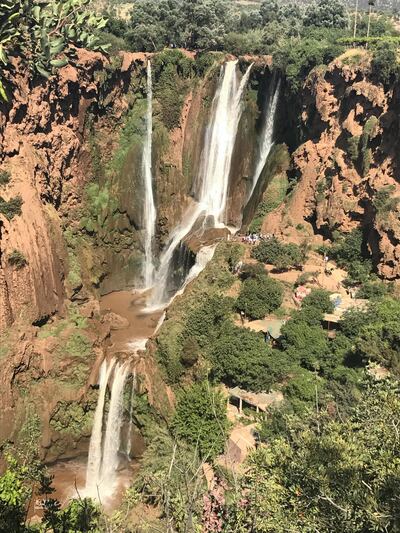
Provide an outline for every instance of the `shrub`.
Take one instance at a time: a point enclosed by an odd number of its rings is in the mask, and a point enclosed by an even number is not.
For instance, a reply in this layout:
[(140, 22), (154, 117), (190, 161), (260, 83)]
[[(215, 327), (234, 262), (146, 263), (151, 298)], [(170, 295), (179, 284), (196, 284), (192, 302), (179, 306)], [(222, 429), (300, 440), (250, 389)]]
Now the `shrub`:
[(399, 203), (400, 199), (399, 197), (393, 197), (392, 194), (396, 189), (394, 185), (391, 185), (378, 190), (375, 194), (373, 201), (373, 204), (376, 210), (378, 215), (386, 214), (396, 209)]
[(251, 279), (264, 276), (267, 276), (267, 272), (265, 270), (264, 265), (263, 265), (259, 263), (247, 263), (242, 266), (241, 270), (239, 275), (241, 280), (244, 281), (247, 279), (252, 278)]
[(213, 346), (210, 356), (213, 366), (211, 374), (214, 379), (222, 381), (229, 386), (238, 386), (251, 391), (257, 392), (270, 389), (273, 383), (286, 377), (289, 372), (289, 366), (285, 354), (276, 355), (269, 345), (264, 342), (262, 335), (245, 328), (229, 325), (222, 332), (220, 337)]
[(397, 56), (397, 46), (395, 43), (383, 42), (379, 42), (375, 47), (371, 64), (372, 74), (385, 85), (389, 85), (395, 81), (399, 74), (399, 68)]
[(281, 283), (266, 276), (259, 276), (255, 278), (248, 278), (243, 282), (239, 296), (235, 305), (239, 311), (243, 311), (245, 315), (253, 319), (259, 319), (263, 318), (269, 313), (280, 307), (283, 300), (283, 288)]
[(8, 171), (2, 170), (4, 171), (0, 171), (0, 186), (2, 185), (6, 185), (10, 182), (11, 176), (10, 172)]
[(22, 268), (27, 265), (27, 261), (25, 257), (21, 252), (17, 250), (13, 250), (13, 252), (9, 254), (8, 259), (8, 263), (13, 266), (15, 266), (18, 270)]
[(363, 284), (357, 292), (357, 297), (360, 298), (371, 299), (382, 298), (388, 294), (391, 287), (384, 283), (380, 281), (372, 282), (373, 281), (368, 281)]
[(301, 320), (291, 320), (282, 327), (282, 346), (293, 359), (299, 361), (305, 368), (313, 370), (319, 368), (321, 359), (322, 361), (328, 352), (328, 339), (323, 329), (317, 325), (310, 325)]
[(21, 207), (23, 203), (21, 196), (17, 196), (7, 201), (0, 197), (0, 214), (3, 214), (10, 222), (14, 216), (21, 215)]
[(354, 283), (365, 282), (368, 278), (372, 270), (372, 264), (370, 258), (365, 258), (363, 253), (364, 243), (364, 238), (362, 228), (357, 228), (348, 234), (326, 252), (337, 262), (338, 266), (347, 270), (349, 277), (349, 281)]
[(230, 313), (232, 309), (232, 303), (230, 299), (216, 295), (214, 296), (205, 296), (203, 301), (199, 302), (199, 306), (192, 308), (188, 313), (183, 336), (186, 338), (195, 338), (200, 348), (205, 348), (209, 346), (213, 339), (217, 338), (222, 327), (228, 319)]
[(332, 313), (334, 310), (334, 306), (330, 299), (330, 293), (323, 289), (315, 289), (308, 295), (304, 299), (302, 303), (302, 308), (309, 308), (316, 309), (324, 313)]
[(260, 242), (259, 245), (252, 249), (251, 256), (261, 262), (272, 264), (279, 270), (284, 270), (298, 266), (304, 263), (305, 259), (305, 254), (298, 245), (291, 243), (287, 244), (281, 243), (275, 238)]
[(240, 244), (236, 243), (231, 243), (224, 251), (224, 257), (228, 265), (231, 272), (233, 272), (237, 264), (243, 256), (244, 252), (244, 246)]
[(190, 387), (186, 389), (179, 395), (175, 413), (171, 426), (175, 436), (198, 448), (200, 456), (206, 459), (212, 459), (223, 451), (229, 426), (228, 420), (226, 414), (226, 401), (222, 394), (216, 389), (210, 386), (209, 382), (203, 382), (194, 384)]

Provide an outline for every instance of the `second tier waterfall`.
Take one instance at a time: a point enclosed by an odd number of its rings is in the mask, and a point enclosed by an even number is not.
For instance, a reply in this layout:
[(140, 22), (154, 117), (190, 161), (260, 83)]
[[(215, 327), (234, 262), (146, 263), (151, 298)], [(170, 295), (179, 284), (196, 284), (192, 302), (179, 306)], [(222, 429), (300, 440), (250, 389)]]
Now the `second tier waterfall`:
[[(128, 373), (128, 364), (116, 362), (114, 359), (109, 362), (105, 360), (100, 368), (99, 389), (99, 395), (95, 413), (94, 421), (89, 449), (86, 477), (85, 495), (95, 498), (105, 499), (113, 493), (119, 461), (120, 438), (123, 419), (123, 394), (124, 386)], [(110, 387), (110, 399), (108, 409), (107, 421), (104, 428), (107, 387)], [(113, 381), (110, 386), (111, 376)]]
[(156, 220), (157, 217), (153, 189), (152, 154), (153, 105), (152, 70), (150, 59), (147, 64), (147, 100), (146, 123), (146, 133), (143, 147), (142, 164), (142, 173), (144, 184), (144, 198), (143, 215), (144, 237), (144, 252), (143, 275), (143, 280), (145, 288), (149, 288), (153, 285), (154, 277), (154, 256), (153, 252)]
[(202, 216), (209, 227), (223, 227), (225, 223), (225, 215), (232, 158), (239, 123), (242, 113), (242, 98), (244, 90), (247, 85), (252, 65), (250, 65), (239, 83), (238, 78), (237, 66), (238, 60), (226, 62), (221, 68), (217, 90), (212, 103), (210, 122), (207, 128), (201, 158), (199, 171), (195, 181), (194, 192), (195, 204), (190, 207), (183, 217), (181, 222), (172, 233), (169, 241), (160, 259), (160, 265), (157, 275), (157, 280), (150, 302), (150, 307), (158, 307), (166, 304), (174, 291), (176, 292), (181, 287), (175, 287), (171, 290), (168, 283), (173, 265), (174, 252), (181, 242), (193, 229), (198, 219)]

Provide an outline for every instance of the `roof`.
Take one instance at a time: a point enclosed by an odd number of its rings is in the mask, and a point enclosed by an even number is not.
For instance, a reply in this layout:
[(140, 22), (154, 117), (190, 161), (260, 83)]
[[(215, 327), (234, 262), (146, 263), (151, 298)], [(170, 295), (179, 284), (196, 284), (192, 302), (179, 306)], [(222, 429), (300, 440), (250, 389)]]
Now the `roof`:
[(228, 390), (229, 395), (235, 397), (240, 398), (249, 404), (259, 408), (264, 411), (273, 403), (278, 403), (282, 401), (283, 397), (282, 393), (278, 391), (269, 393), (264, 392), (258, 393), (254, 393), (238, 388), (240, 387), (235, 387)]

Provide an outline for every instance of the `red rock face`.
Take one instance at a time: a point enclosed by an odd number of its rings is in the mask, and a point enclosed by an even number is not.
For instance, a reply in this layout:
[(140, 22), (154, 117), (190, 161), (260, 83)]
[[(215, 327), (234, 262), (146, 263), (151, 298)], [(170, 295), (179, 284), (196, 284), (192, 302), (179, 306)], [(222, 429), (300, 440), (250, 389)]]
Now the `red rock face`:
[[(22, 198), (22, 214), (10, 220), (0, 213), (0, 331), (22, 315), (27, 322), (36, 322), (61, 310), (66, 296), (64, 281), (68, 273), (67, 254), (61, 228), (67, 224), (69, 214), (81, 205), (83, 188), (93, 175), (91, 157), (85, 136), (85, 124), (91, 104), (101, 98), (103, 89), (96, 72), (104, 70), (108, 63), (107, 59), (99, 53), (78, 50), (77, 66), (67, 65), (47, 82), (42, 81), (29, 84), (27, 74), (17, 60), (9, 81), (13, 89), (9, 103), (0, 104), (0, 168), (11, 173), (11, 181), (6, 185), (0, 185), (0, 196), (7, 201), (18, 196)], [(126, 109), (126, 81), (144, 60), (143, 55), (127, 54), (121, 58), (120, 74), (114, 78), (107, 91), (107, 97), (112, 103), (112, 117), (117, 120)], [(26, 258), (26, 265), (19, 269), (9, 263), (9, 255), (16, 249)]]
[[(263, 232), (279, 234), (295, 240), (313, 239), (315, 231), (329, 238), (334, 230), (346, 233), (361, 225), (366, 229), (370, 249), (379, 274), (388, 279), (400, 278), (400, 243), (399, 208), (394, 204), (390, 210), (378, 212), (374, 203), (377, 192), (388, 187), (392, 198), (400, 197), (398, 154), (398, 87), (385, 91), (381, 84), (370, 81), (365, 70), (349, 67), (336, 60), (323, 72), (313, 74), (306, 82), (304, 89), (302, 119), (310, 138), (296, 149), (292, 157), (292, 166), (298, 182), (286, 206), (282, 206), (268, 216), (263, 225)], [(349, 144), (354, 143), (367, 131), (370, 117), (376, 117), (376, 123), (367, 141), (364, 152), (359, 144), (359, 158), (351, 157)], [(361, 169), (363, 154), (370, 158), (369, 168)], [(296, 231), (296, 226), (302, 226), (302, 232)]]

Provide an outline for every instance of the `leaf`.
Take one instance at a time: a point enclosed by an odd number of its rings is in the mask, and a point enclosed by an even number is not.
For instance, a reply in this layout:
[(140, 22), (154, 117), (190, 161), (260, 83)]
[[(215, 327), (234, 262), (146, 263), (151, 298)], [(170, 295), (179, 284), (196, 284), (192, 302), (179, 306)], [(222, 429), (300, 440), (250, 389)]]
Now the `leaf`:
[(50, 63), (53, 67), (57, 68), (61, 68), (67, 65), (68, 63), (68, 59), (66, 58), (62, 58), (64, 59), (59, 59), (51, 60)]
[(97, 25), (97, 29), (101, 29), (105, 27), (108, 21), (106, 21), (108, 20), (104, 18), (102, 19), (101, 19)]
[(45, 68), (38, 64), (35, 64), (36, 69), (38, 73), (47, 79), (50, 77), (51, 73), (52, 72), (47, 71)]
[(5, 90), (3, 83), (0, 80), (0, 96), (3, 100), (7, 102), (9, 101), (6, 93)]
[(34, 19), (38, 22), (40, 21), (41, 7), (37, 5), (35, 5), (32, 10), (32, 15)]
[(6, 54), (2, 45), (0, 43), (0, 61), (4, 64), (6, 65), (8, 62), (8, 58)]

